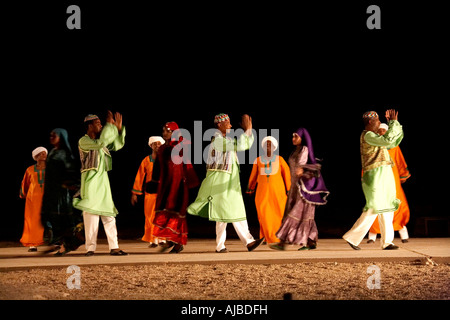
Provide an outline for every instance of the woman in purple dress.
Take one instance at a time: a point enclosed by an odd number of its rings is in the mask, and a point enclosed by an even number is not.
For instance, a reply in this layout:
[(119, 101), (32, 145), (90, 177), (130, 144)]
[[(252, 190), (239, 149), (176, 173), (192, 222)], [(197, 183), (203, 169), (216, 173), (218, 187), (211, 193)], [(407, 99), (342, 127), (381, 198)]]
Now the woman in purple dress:
[(326, 187), (320, 172), (321, 165), (317, 163), (314, 153), (310, 136), (308, 132), (305, 128), (300, 128), (293, 135), (292, 143), (296, 148), (289, 158), (289, 164), (290, 168), (292, 185), (289, 191), (282, 224), (276, 235), (280, 239), (279, 243), (270, 245), (270, 248), (278, 250), (285, 250), (286, 245), (292, 244), (299, 245), (301, 250), (315, 249), (317, 245), (318, 235), (317, 227), (314, 218), (316, 205), (326, 205), (329, 192)]

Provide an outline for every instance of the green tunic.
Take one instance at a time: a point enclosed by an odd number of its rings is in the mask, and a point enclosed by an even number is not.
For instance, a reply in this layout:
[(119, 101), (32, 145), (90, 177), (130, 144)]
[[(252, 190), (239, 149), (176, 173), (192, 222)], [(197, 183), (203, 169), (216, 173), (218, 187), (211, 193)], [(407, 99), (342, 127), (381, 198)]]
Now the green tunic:
[[(241, 188), (239, 173), (239, 165), (236, 151), (242, 151), (250, 149), (253, 143), (254, 139), (253, 135), (245, 133), (240, 136), (236, 144), (233, 139), (223, 137), (222, 133), (218, 132), (214, 135), (214, 139), (210, 146), (208, 163), (207, 168), (207, 175), (203, 181), (196, 199), (187, 209), (188, 213), (206, 218), (212, 221), (225, 222), (235, 222), (247, 220), (246, 213)], [(223, 159), (220, 164), (209, 162), (212, 160)]]
[(82, 166), (80, 198), (74, 198), (73, 202), (73, 206), (78, 209), (86, 212), (92, 214), (115, 217), (118, 213), (113, 201), (111, 191), (108, 175), (108, 171), (112, 169), (112, 160), (109, 151), (118, 151), (124, 146), (126, 132), (124, 126), (120, 135), (117, 128), (117, 126), (107, 123), (103, 128), (99, 139), (93, 139), (86, 135), (79, 140), (79, 149)]
[(403, 138), (403, 134), (402, 127), (399, 122), (392, 119), (389, 123), (389, 128), (383, 136), (370, 131), (363, 131), (361, 138), (361, 155), (362, 165), (364, 173), (362, 179), (362, 187), (366, 200), (366, 204), (364, 210), (373, 209), (374, 213), (381, 214), (387, 212), (395, 212), (400, 204), (400, 200), (396, 198), (396, 190), (395, 181), (392, 169), (393, 163), (389, 156), (388, 149), (398, 146)]

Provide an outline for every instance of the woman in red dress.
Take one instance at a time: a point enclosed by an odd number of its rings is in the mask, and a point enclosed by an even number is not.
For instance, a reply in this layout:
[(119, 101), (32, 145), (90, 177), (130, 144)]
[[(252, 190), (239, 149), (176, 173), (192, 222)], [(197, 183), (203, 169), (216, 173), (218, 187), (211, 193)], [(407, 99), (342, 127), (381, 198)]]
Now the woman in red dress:
[(163, 247), (162, 252), (173, 246), (173, 248), (169, 253), (178, 253), (182, 251), (187, 242), (187, 237), (188, 231), (186, 217), (186, 213), (189, 202), (189, 189), (199, 185), (199, 181), (191, 163), (183, 161), (174, 161), (173, 153), (182, 157), (182, 151), (183, 143), (187, 143), (181, 136), (178, 140), (172, 137), (174, 131), (179, 129), (178, 125), (174, 122), (168, 122), (163, 128), (162, 135), (166, 143), (160, 147), (154, 170), (154, 174), (160, 173), (159, 180), (158, 193), (155, 208), (155, 217), (153, 221), (154, 227), (153, 236), (160, 238), (166, 238), (167, 243)]

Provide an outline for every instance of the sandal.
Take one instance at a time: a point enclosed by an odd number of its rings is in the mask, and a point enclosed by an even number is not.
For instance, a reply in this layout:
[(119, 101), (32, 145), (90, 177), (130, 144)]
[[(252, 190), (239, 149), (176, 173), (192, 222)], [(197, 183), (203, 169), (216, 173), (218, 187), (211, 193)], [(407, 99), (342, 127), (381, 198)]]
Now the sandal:
[(62, 252), (60, 251), (56, 252), (53, 256), (58, 257), (60, 257), (65, 255), (70, 251), (66, 250)]
[(279, 243), (274, 243), (276, 244), (269, 244), (269, 246), (271, 249), (283, 251), (285, 250), (285, 246), (284, 245)]
[(176, 244), (172, 243), (174, 242), (169, 241), (168, 242), (160, 244), (159, 245), (161, 248), (160, 253), (164, 253), (165, 252)]
[(113, 249), (110, 251), (110, 255), (116, 256), (120, 256), (127, 255), (129, 254), (119, 249)]
[(178, 249), (176, 245), (169, 253), (179, 253), (184, 250), (184, 246), (182, 244)]

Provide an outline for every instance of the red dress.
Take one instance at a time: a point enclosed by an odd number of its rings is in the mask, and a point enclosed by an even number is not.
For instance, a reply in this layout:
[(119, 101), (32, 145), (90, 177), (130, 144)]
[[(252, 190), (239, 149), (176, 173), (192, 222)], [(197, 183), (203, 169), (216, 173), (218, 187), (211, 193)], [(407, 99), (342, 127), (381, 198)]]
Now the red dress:
[[(159, 180), (158, 193), (155, 206), (155, 217), (153, 221), (154, 227), (153, 234), (155, 237), (164, 238), (177, 244), (185, 245), (187, 242), (187, 237), (188, 231), (186, 219), (186, 214), (189, 203), (189, 189), (199, 185), (199, 180), (191, 163), (182, 163), (178, 164), (174, 163), (171, 152), (175, 149), (180, 149), (186, 141), (180, 142), (172, 141), (161, 146), (158, 153), (157, 162), (154, 169), (154, 175), (158, 170), (160, 175)], [(180, 153), (175, 150), (176, 155)]]

